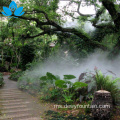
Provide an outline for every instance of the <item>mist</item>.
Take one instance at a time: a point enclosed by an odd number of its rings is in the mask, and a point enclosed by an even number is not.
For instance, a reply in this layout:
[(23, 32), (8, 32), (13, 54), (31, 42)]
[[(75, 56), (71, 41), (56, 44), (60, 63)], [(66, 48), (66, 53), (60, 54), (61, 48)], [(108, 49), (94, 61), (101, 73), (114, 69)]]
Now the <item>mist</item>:
[(61, 54), (63, 55), (61, 57), (60, 54), (58, 54), (55, 56), (50, 57), (50, 58), (43, 63), (39, 63), (39, 62), (30, 69), (28, 71), (27, 69), (25, 73), (22, 77), (23, 83), (20, 84), (25, 84), (25, 81), (30, 80), (34, 83), (37, 79), (38, 81), (40, 77), (46, 75), (47, 72), (49, 72), (55, 75), (59, 75), (62, 80), (64, 74), (65, 75), (69, 75), (69, 74), (77, 76), (75, 77), (77, 78), (71, 81), (74, 82), (78, 80), (80, 74), (84, 72), (90, 72), (94, 73), (94, 68), (97, 67), (97, 69), (101, 71), (103, 74), (107, 75), (111, 75), (116, 78), (116, 77), (120, 77), (119, 70), (120, 72), (120, 56), (113, 60), (112, 61), (107, 58), (108, 54), (109, 53), (99, 50), (95, 50), (95, 52), (89, 55), (87, 58), (83, 59), (79, 62), (73, 58), (70, 54), (64, 55), (65, 53)]

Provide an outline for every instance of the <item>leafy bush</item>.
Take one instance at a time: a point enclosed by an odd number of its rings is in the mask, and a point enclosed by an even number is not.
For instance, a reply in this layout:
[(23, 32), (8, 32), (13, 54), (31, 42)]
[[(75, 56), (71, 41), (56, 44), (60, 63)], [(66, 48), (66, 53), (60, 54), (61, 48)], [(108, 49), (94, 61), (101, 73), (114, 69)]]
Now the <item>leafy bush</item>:
[[(87, 107), (86, 106), (85, 111), (86, 114), (91, 113), (91, 108)], [(90, 106), (91, 106), (91, 101), (88, 101), (86, 104)]]
[(120, 78), (114, 78), (111, 76), (107, 76), (109, 75), (105, 76), (104, 73), (103, 75), (101, 71), (97, 70), (97, 68), (95, 68), (95, 72), (94, 73), (90, 71), (89, 72), (85, 72), (84, 75), (85, 76), (81, 79), (79, 80), (82, 82), (87, 83), (88, 81), (88, 91), (86, 96), (84, 96), (88, 98), (87, 99), (91, 98), (91, 95), (92, 97), (95, 91), (103, 89), (103, 90), (107, 90), (107, 91), (111, 92), (111, 94), (113, 101), (114, 104), (118, 102), (119, 102), (120, 96), (120, 90), (118, 84), (117, 84), (120, 80)]
[(36, 73), (32, 71), (33, 72), (29, 71), (25, 70), (27, 71), (23, 72), (23, 74), (19, 77), (18, 82), (18, 87), (21, 89), (29, 90), (29, 93), (31, 91), (35, 91), (33, 92), (38, 93), (40, 91), (41, 91), (42, 88), (40, 86), (40, 80), (39, 79), (41, 75), (39, 74), (36, 75)]
[(4, 85), (3, 78), (3, 76), (1, 72), (0, 74), (0, 87)]
[(10, 69), (10, 73), (14, 73), (16, 71), (14, 69)]
[(95, 78), (96, 82), (97, 90), (101, 90), (101, 89), (109, 91), (111, 94), (114, 105), (120, 98), (120, 89), (118, 89), (118, 87), (116, 83), (120, 80), (120, 78), (112, 79), (112, 77), (111, 76), (107, 76), (103, 75), (100, 71), (96, 71), (96, 75)]
[(6, 67), (0, 64), (0, 72), (7, 72), (7, 69), (5, 68)]
[(35, 46), (30, 45), (26, 45), (22, 47), (20, 52), (21, 56), (21, 62), (23, 71), (24, 70), (26, 70), (26, 66), (24, 65), (28, 64), (28, 63), (33, 61), (35, 54), (34, 50), (35, 52), (34, 47)]
[(51, 96), (53, 99), (53, 97), (58, 100), (61, 98), (61, 101), (66, 102), (68, 104), (72, 103), (74, 100), (75, 90), (77, 90), (79, 88), (87, 87), (87, 84), (86, 83), (78, 82), (73, 83), (69, 80), (76, 78), (74, 75), (64, 75), (64, 77), (62, 81), (59, 76), (56, 76), (51, 73), (47, 72), (46, 75), (47, 76), (43, 76), (39, 79), (41, 80), (40, 86), (42, 87), (44, 87), (42, 86), (47, 87), (47, 85), (51, 84), (53, 89), (50, 91), (46, 91), (47, 97), (47, 99), (51, 99)]
[(18, 71), (18, 72), (13, 73), (10, 75), (10, 79), (16, 81), (18, 81), (19, 77), (22, 77), (20, 76), (24, 73), (22, 71)]

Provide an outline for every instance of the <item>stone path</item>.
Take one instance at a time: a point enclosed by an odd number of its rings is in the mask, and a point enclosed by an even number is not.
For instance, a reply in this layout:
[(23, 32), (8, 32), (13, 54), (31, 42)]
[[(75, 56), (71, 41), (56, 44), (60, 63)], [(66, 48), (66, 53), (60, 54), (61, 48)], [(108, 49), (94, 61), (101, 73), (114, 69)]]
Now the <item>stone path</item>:
[(44, 117), (44, 111), (50, 110), (48, 109), (50, 108), (46, 105), (45, 107), (45, 104), (41, 103), (39, 103), (39, 101), (37, 99), (30, 95), (17, 89), (17, 83), (13, 81), (11, 81), (7, 78), (9, 77), (7, 74), (5, 77), (4, 75), (4, 80), (5, 84), (3, 88), (1, 89), (0, 90), (0, 120), (45, 120)]

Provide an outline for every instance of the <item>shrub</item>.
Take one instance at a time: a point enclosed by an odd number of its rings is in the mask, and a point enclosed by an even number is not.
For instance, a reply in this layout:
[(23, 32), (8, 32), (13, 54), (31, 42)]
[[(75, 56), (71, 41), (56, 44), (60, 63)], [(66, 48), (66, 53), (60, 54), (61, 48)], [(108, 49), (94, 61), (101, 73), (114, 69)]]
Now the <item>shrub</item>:
[(87, 87), (87, 84), (86, 83), (78, 82), (73, 83), (69, 80), (76, 78), (74, 75), (64, 75), (63, 81), (62, 79), (61, 81), (60, 77), (56, 76), (51, 73), (47, 72), (46, 75), (47, 76), (43, 76), (40, 78), (41, 82), (40, 86), (43, 87), (43, 86), (46, 87), (51, 84), (53, 88), (54, 89), (50, 92), (47, 89), (47, 94), (50, 93), (48, 97), (48, 94), (47, 96), (48, 100), (50, 98), (56, 98), (58, 101), (61, 97), (61, 101), (66, 102), (64, 103), (70, 104), (75, 101), (74, 100), (75, 91), (79, 88)]
[(1, 88), (4, 84), (3, 80), (3, 76), (1, 72), (0, 75), (0, 86)]
[(0, 72), (7, 72), (7, 69), (5, 68), (6, 67), (0, 64)]
[(21, 61), (22, 69), (25, 70), (26, 70), (26, 66), (25, 65), (33, 61), (35, 54), (34, 50), (34, 46), (30, 45), (26, 45), (22, 47), (20, 52), (21, 56)]
[(10, 75), (10, 79), (16, 81), (18, 81), (19, 77), (24, 73), (22, 71), (18, 71), (18, 72), (13, 73)]
[(101, 89), (109, 91), (111, 94), (114, 105), (117, 101), (118, 103), (118, 101), (120, 98), (120, 90), (117, 85), (116, 83), (117, 83), (119, 79), (120, 81), (120, 78), (112, 79), (112, 77), (111, 76), (107, 76), (103, 75), (100, 71), (96, 71), (96, 75), (95, 78), (96, 82), (97, 90), (101, 90)]
[[(120, 81), (120, 78), (115, 78), (112, 76), (108, 76), (110, 75), (104, 76), (106, 75), (102, 74), (102, 72), (97, 69), (97, 68), (96, 66), (94, 70), (96, 71), (94, 73), (90, 71), (86, 72), (84, 72), (84, 75), (82, 79), (79, 80), (85, 83), (89, 82), (88, 83), (88, 94), (85, 96), (88, 98), (93, 95), (95, 91), (100, 90), (102, 89), (110, 92), (112, 97), (113, 103), (115, 104), (119, 102), (120, 96), (120, 89), (117, 83)], [(113, 71), (112, 73), (114, 74)], [(111, 74), (111, 71), (110, 72)]]
[(10, 69), (10, 73), (14, 73), (16, 71), (14, 69)]
[[(85, 107), (85, 112), (86, 114), (91, 113), (91, 108), (89, 107)], [(91, 101), (88, 101), (86, 104), (90, 106), (91, 106)]]

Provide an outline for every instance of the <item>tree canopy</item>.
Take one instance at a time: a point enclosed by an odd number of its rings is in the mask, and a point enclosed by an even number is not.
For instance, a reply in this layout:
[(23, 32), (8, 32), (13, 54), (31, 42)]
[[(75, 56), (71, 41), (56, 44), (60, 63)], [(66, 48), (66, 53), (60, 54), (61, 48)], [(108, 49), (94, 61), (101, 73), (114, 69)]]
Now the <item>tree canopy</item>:
[[(19, 0), (18, 6), (24, 6), (24, 8), (25, 14), (17, 19), (13, 18), (8, 20), (8, 25), (11, 26), (11, 25), (16, 27), (17, 29), (17, 33), (23, 41), (23, 39), (25, 39), (38, 37), (46, 34), (50, 35), (57, 34), (55, 35), (62, 34), (72, 34), (77, 36), (82, 39), (88, 44), (92, 46), (95, 46), (102, 49), (106, 50), (109, 48), (104, 44), (102, 44), (102, 42), (96, 39), (93, 39), (88, 33), (83, 30), (81, 29), (83, 28), (78, 29), (74, 27), (63, 27), (64, 22), (66, 22), (61, 18), (64, 17), (56, 11), (59, 9), (59, 0), (33, 0), (35, 1), (29, 0), (25, 1), (23, 0)], [(120, 16), (119, 9), (120, 11), (119, 1), (115, 0), (83, 0), (71, 0), (64, 8), (62, 11), (64, 16), (68, 15), (74, 19), (78, 19), (79, 22), (85, 22), (89, 21), (96, 29), (105, 30), (109, 32), (107, 33), (115, 33), (115, 32), (119, 34), (120, 26)], [(82, 5), (87, 6), (91, 6), (92, 4), (95, 8), (95, 14), (82, 14), (80, 10)], [(75, 11), (67, 11), (67, 7), (73, 3), (77, 6), (77, 10)], [(1, 1), (0, 7), (1, 6), (7, 6), (7, 4), (5, 3), (10, 3), (10, 1), (7, 2)], [(74, 15), (76, 12), (78, 15), (76, 18)], [(103, 18), (102, 17), (103, 15), (109, 17)], [(5, 17), (2, 14), (1, 17)], [(14, 29), (13, 32), (11, 33), (14, 33)]]

